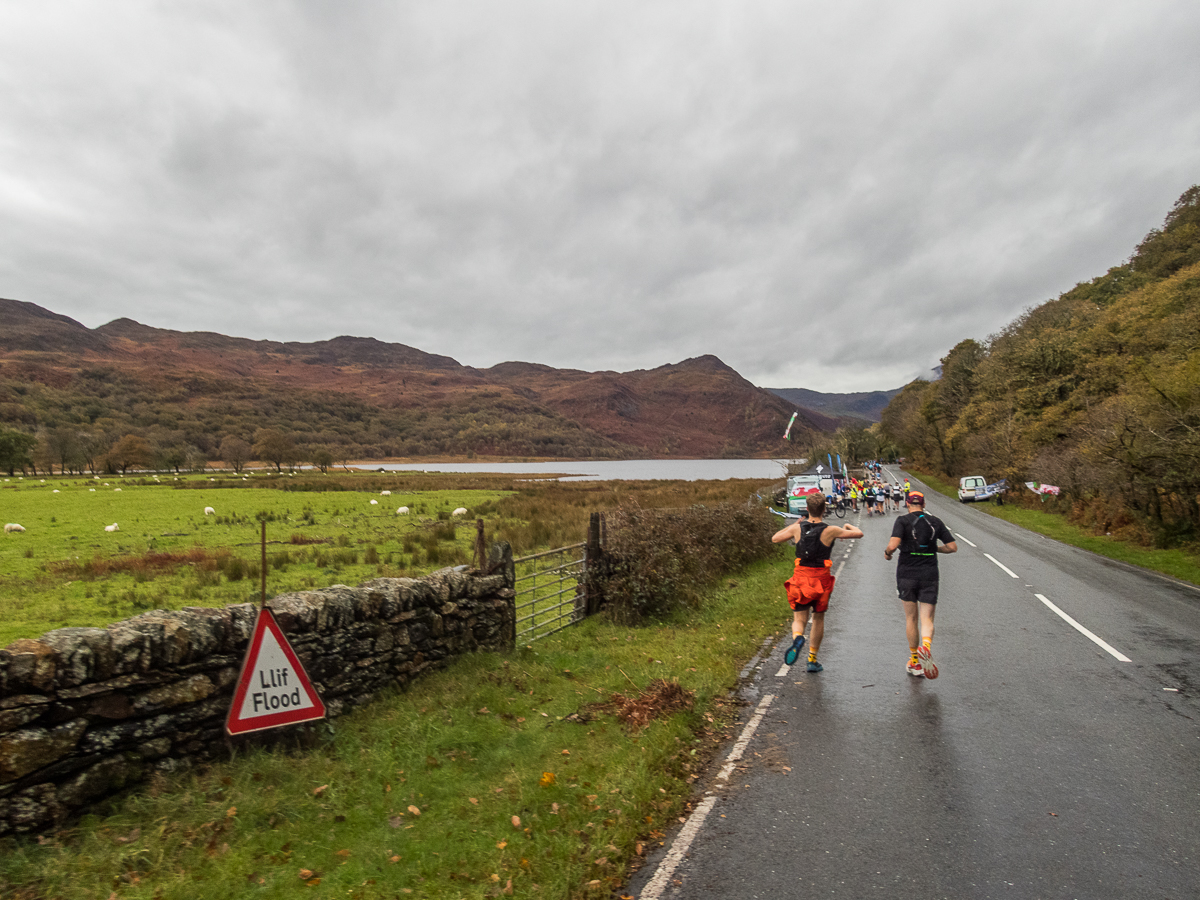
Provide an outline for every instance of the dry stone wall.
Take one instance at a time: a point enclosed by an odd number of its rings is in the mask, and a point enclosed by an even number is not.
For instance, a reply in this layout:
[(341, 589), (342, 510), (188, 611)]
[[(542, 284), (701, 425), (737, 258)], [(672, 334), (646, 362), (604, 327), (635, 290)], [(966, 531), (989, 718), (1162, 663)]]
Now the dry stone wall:
[[(298, 725), (236, 739), (225, 736), (224, 722), (257, 611), (251, 603), (218, 609), (200, 608), (145, 613), (103, 628), (63, 628), (33, 640), (19, 640), (0, 651), (0, 834), (38, 830), (60, 823), (81, 808), (136, 783), (154, 772), (170, 772), (225, 753), (238, 741), (272, 742), (311, 734), (312, 725)], [(353, 588), (340, 585), (317, 591), (280, 595), (268, 602), (332, 717), (365, 703), (387, 687), (404, 686), (423, 672), (470, 651), (511, 649), (515, 632), (512, 551), (500, 543), (492, 548), (488, 572), (445, 570), (420, 579), (378, 579)]]

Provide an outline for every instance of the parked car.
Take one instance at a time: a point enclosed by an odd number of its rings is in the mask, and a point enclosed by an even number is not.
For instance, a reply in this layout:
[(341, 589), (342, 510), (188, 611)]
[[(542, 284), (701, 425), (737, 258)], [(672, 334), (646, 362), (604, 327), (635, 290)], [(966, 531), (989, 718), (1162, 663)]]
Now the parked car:
[(962, 503), (991, 499), (991, 495), (985, 478), (981, 476), (967, 476), (961, 478), (958, 493), (958, 498)]

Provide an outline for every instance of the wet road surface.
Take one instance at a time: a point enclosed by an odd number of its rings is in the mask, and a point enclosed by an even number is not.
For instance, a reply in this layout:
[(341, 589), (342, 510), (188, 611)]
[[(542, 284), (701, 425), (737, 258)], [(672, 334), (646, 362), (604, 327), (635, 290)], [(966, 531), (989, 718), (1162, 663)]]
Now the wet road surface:
[[(932, 682), (906, 675), (907, 649), (901, 605), (895, 595), (894, 566), (881, 556), (896, 515), (847, 517), (867, 533), (862, 540), (835, 544), (834, 571), (841, 569), (827, 619), (819, 675), (782, 665), (787, 639), (770, 649), (744, 687), (747, 719), (758, 719), (739, 761), (726, 767), (727, 777), (710, 779), (700, 807), (658, 860), (636, 876), (630, 892), (640, 898), (1089, 898), (1200, 898), (1200, 591), (1042, 538), (928, 492), (929, 507), (957, 536), (958, 554), (939, 556), (941, 586), (933, 650), (941, 676)], [(780, 620), (790, 618), (780, 590)]]

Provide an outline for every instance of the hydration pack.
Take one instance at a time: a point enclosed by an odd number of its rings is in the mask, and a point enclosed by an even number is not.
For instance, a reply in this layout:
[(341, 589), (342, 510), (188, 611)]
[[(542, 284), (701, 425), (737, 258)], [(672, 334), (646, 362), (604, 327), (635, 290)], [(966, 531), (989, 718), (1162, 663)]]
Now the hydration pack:
[(801, 536), (796, 546), (796, 557), (803, 566), (823, 567), (826, 557), (824, 553), (825, 548), (820, 539), (827, 523), (818, 523), (800, 522)]
[(932, 524), (926, 517), (926, 513), (920, 513), (915, 521), (911, 524), (909, 532), (910, 544), (909, 552), (916, 555), (933, 555), (936, 551), (936, 530)]

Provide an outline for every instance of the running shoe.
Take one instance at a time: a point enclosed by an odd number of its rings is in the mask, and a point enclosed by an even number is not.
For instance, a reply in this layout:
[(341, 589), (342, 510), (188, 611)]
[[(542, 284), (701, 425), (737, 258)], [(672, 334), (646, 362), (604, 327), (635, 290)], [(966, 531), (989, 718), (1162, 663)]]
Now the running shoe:
[(924, 676), (929, 679), (936, 679), (938, 676), (938, 668), (932, 658), (931, 651), (929, 647), (923, 644), (917, 651), (919, 660)]
[(823, 666), (815, 660), (809, 660), (807, 663), (807, 673), (817, 673), (823, 671)]
[(924, 676), (924, 672), (919, 662), (914, 662), (910, 660), (906, 669), (909, 676), (922, 677)]
[(805, 638), (803, 634), (795, 636), (793, 643), (785, 653), (784, 661), (786, 665), (791, 666), (796, 662), (805, 643)]

